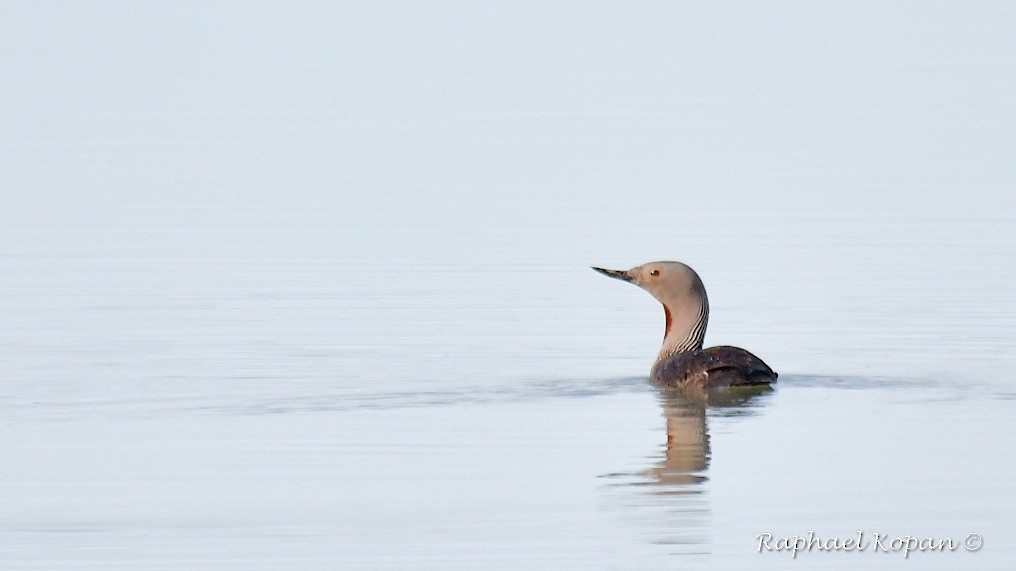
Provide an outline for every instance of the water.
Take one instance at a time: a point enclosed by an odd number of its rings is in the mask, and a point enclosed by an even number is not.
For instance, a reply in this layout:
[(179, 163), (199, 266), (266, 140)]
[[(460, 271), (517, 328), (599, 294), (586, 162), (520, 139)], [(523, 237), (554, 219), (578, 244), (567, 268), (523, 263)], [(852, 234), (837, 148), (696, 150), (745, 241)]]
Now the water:
[[(1010, 457), (1016, 420), (1016, 229), (1013, 150), (1013, 9), (822, 7), (648, 6), (639, 14), (614, 6), (432, 4), (418, 7), (260, 4), (247, 10), (191, 5), (47, 10), (9, 7), (0, 48), (11, 86), (0, 93), (0, 454), (0, 566), (7, 568), (680, 568), (783, 567), (793, 554), (758, 550), (758, 536), (844, 538), (863, 532), (869, 546), (861, 553), (798, 552), (807, 568), (1004, 567), (1016, 554)], [(664, 328), (659, 305), (641, 290), (594, 274), (587, 266), (626, 267), (654, 259), (680, 259), (700, 271), (713, 308), (706, 342), (747, 347), (782, 374), (775, 390), (698, 403), (655, 392), (645, 381)], [(983, 549), (911, 554), (876, 552), (874, 534), (962, 539), (982, 533)]]

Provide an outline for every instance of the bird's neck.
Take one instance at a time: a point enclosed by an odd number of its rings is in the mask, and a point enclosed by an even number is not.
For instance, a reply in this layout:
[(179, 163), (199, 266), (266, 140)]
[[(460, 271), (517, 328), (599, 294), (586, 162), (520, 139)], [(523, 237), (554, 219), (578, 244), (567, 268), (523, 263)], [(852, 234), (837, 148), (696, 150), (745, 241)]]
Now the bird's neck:
[(666, 326), (664, 341), (657, 359), (658, 362), (677, 353), (702, 350), (704, 337), (708, 319), (709, 309), (707, 300), (703, 299), (694, 303), (670, 304), (664, 303)]

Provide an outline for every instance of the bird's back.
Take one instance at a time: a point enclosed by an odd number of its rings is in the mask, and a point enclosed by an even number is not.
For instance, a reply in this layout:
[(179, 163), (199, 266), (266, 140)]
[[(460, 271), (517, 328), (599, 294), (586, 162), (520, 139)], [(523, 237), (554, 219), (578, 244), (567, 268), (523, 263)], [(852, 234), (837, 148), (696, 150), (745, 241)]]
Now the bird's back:
[(741, 348), (729, 346), (717, 346), (695, 351), (678, 353), (665, 358), (654, 365), (651, 372), (650, 379), (653, 384), (658, 386), (711, 388), (729, 386), (769, 384), (776, 381), (778, 374), (756, 356)]

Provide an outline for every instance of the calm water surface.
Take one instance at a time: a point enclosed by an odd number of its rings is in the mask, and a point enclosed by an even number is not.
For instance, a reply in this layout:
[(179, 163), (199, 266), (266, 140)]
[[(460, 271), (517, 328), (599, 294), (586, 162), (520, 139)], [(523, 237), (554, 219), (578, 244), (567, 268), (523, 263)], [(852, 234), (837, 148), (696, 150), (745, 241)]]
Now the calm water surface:
[[(1013, 9), (951, 6), (902, 8), (647, 4), (641, 13), (621, 8), (437, 2), (413, 5), (260, 4), (246, 12), (202, 3), (52, 11), (12, 7), (2, 20), (0, 60), (11, 79), (0, 100), (0, 568), (638, 569), (717, 568), (1005, 568), (1016, 556), (1012, 455), (1016, 441), (1016, 239)], [(651, 390), (645, 379), (663, 333), (663, 312), (644, 291), (596, 275), (587, 266), (627, 267), (654, 259), (680, 259), (700, 271), (713, 308), (706, 342), (747, 347), (782, 373), (775, 390), (696, 402)], [(811, 532), (822, 539), (864, 536), (870, 544), (861, 553), (758, 552), (758, 536), (791, 537)], [(875, 535), (955, 540), (955, 552), (875, 553)], [(977, 553), (960, 545), (971, 532), (984, 537)]]
[[(912, 553), (925, 567), (1000, 566), (1014, 554), (1010, 457), (1016, 420), (1013, 311), (1002, 271), (978, 257), (979, 245), (947, 250), (941, 264), (968, 268), (922, 284), (908, 276), (920, 266), (872, 265), (884, 291), (867, 303), (871, 275), (851, 275), (806, 255), (838, 247), (833, 241), (801, 248), (807, 272), (779, 262), (743, 267), (706, 258), (703, 272), (714, 301), (712, 342), (738, 342), (762, 354), (783, 373), (776, 390), (697, 403), (654, 391), (644, 378), (660, 336), (662, 313), (642, 291), (617, 287), (582, 266), (517, 261), (450, 264), (379, 258), (355, 260), (197, 259), (8, 255), (3, 294), (5, 322), (3, 417), (4, 560), (16, 567), (241, 567), (258, 566), (422, 568), (528, 567), (667, 568), (674, 566), (783, 566), (790, 553), (757, 553), (758, 534), (846, 537), (862, 532), (961, 539), (975, 531), (986, 538), (981, 552)], [(901, 553), (802, 553), (809, 567), (881, 567), (905, 563)], [(886, 260), (931, 254), (896, 233), (877, 244)], [(858, 219), (804, 217), (782, 221), (797, 230), (871, 224)], [(918, 224), (903, 218), (883, 222), (917, 231)]]

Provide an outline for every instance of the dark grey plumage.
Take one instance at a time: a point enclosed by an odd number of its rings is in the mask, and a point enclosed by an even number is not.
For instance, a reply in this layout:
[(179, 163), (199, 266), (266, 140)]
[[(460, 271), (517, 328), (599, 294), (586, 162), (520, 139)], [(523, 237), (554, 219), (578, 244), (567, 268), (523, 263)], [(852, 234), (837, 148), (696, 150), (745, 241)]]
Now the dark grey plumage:
[(656, 386), (713, 388), (727, 386), (761, 385), (775, 382), (779, 375), (755, 355), (741, 348), (729, 346), (714, 346), (702, 350), (676, 353), (657, 362), (652, 368), (649, 381)]

